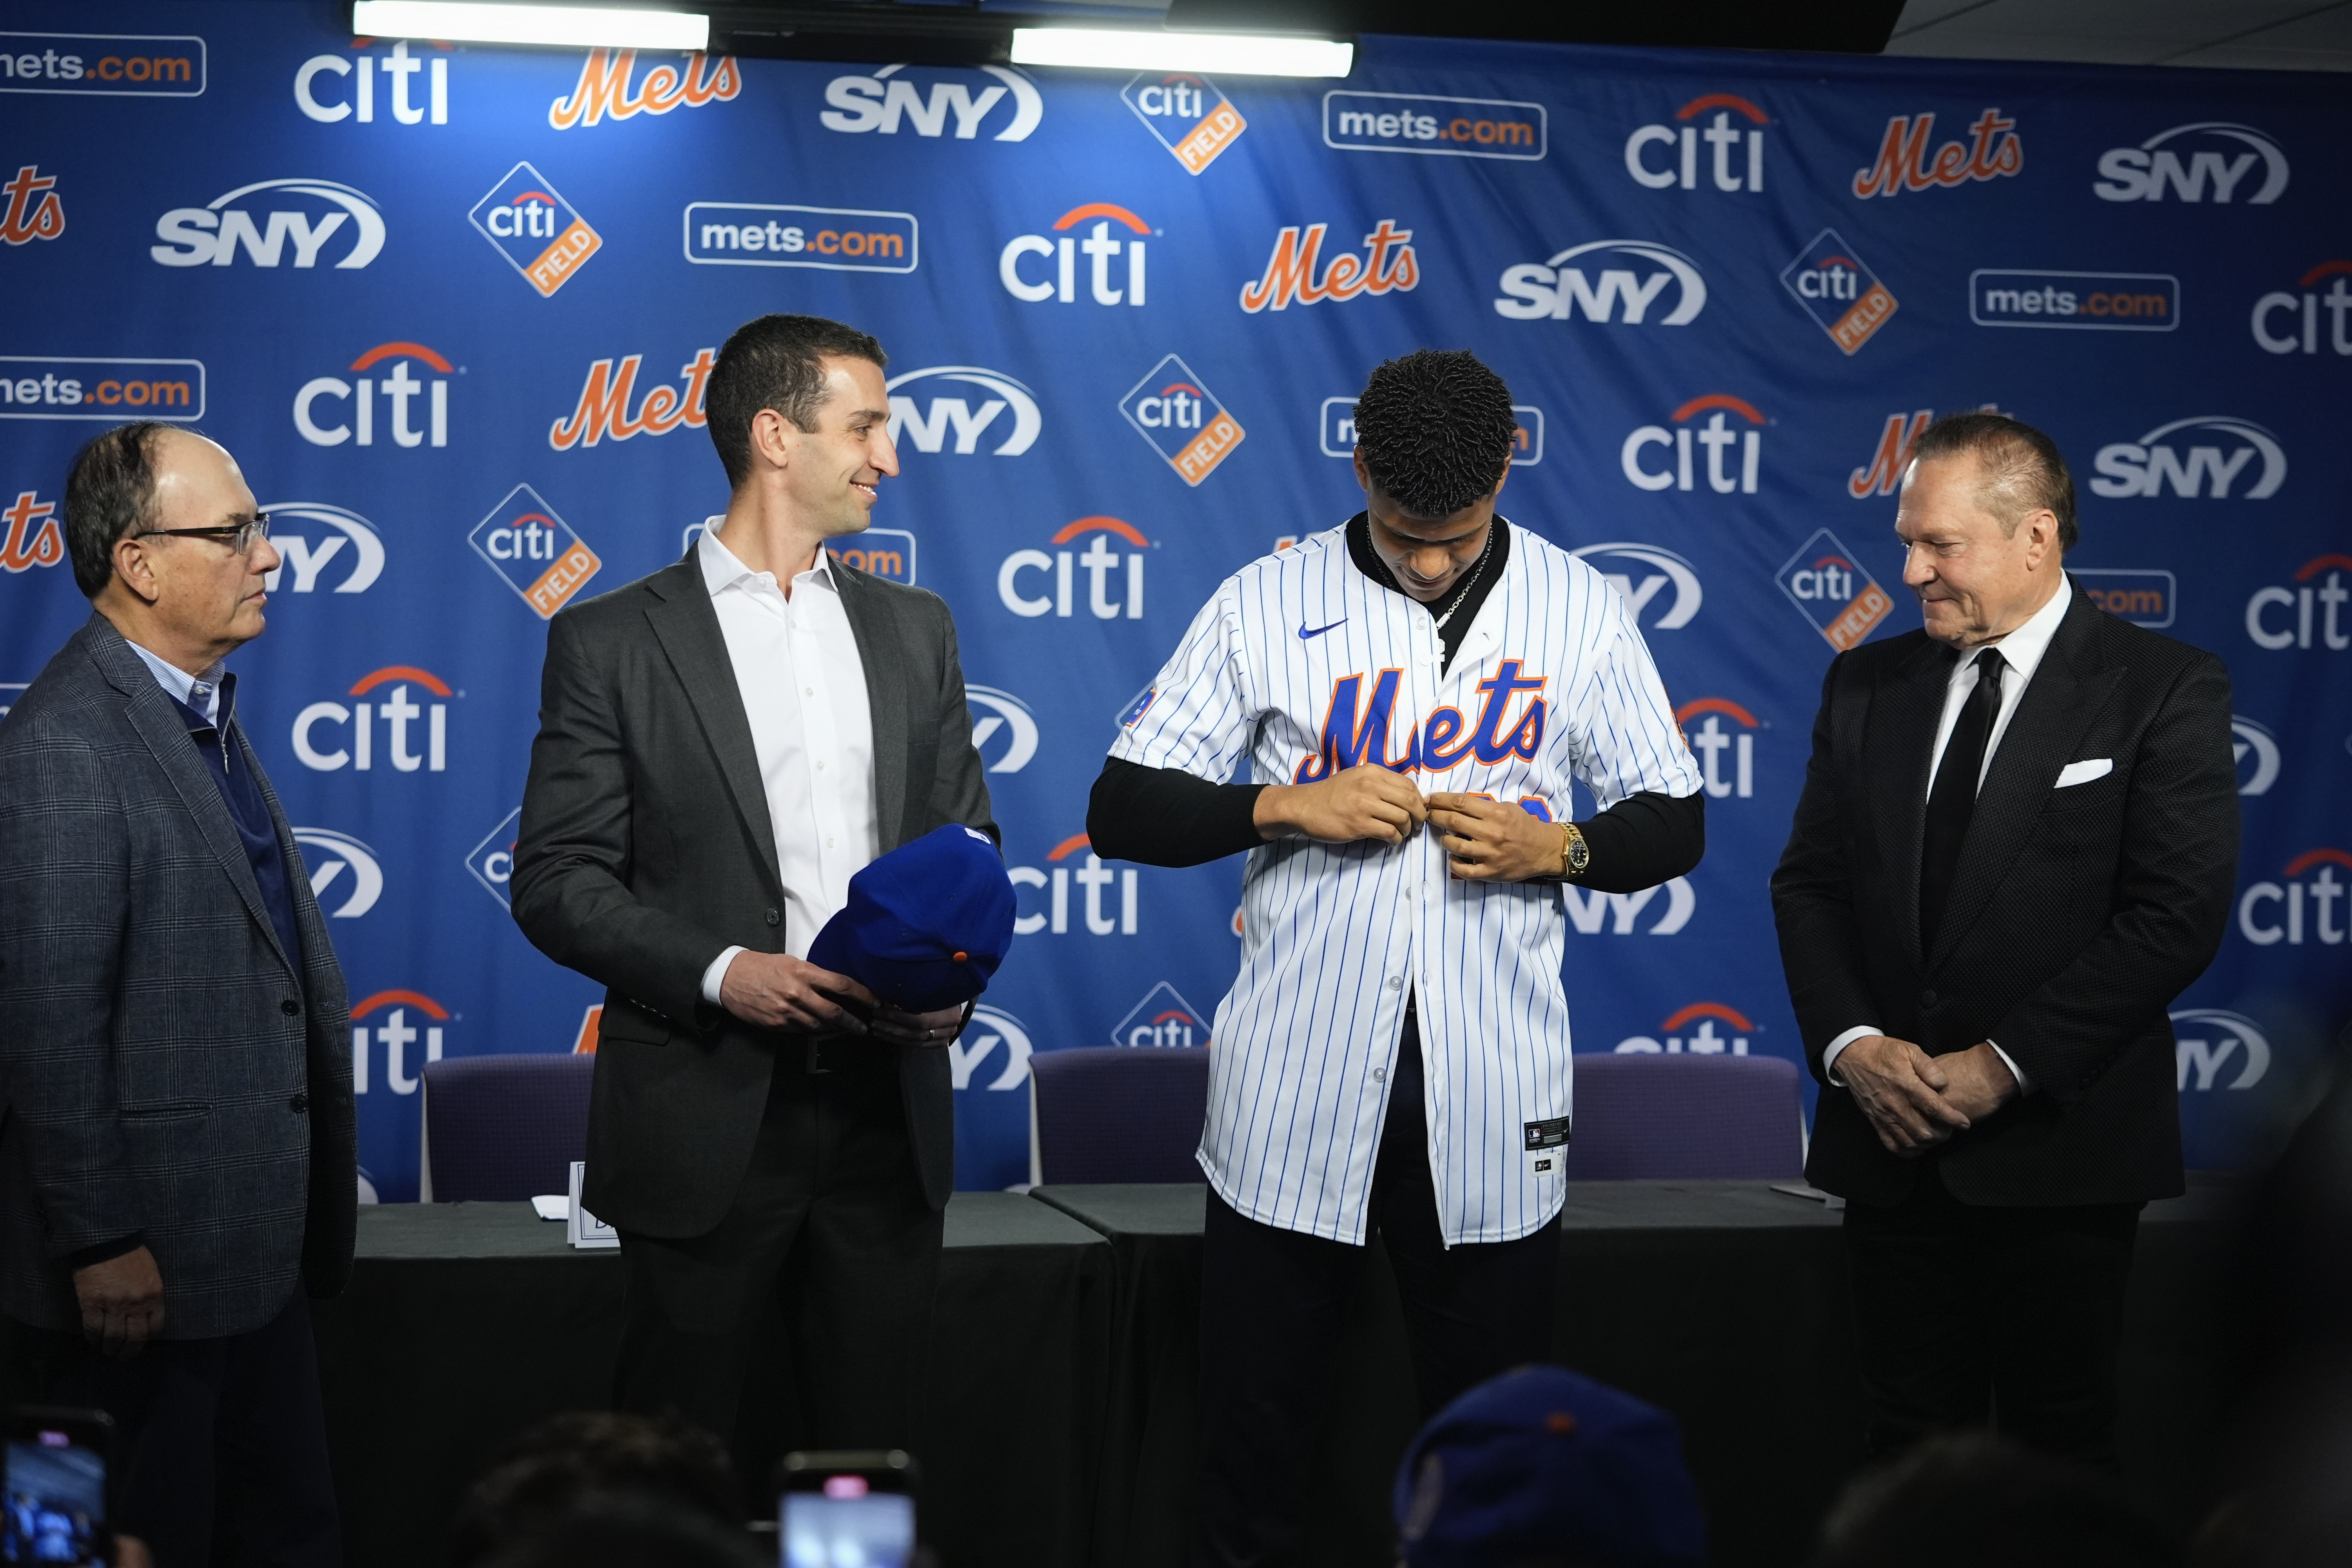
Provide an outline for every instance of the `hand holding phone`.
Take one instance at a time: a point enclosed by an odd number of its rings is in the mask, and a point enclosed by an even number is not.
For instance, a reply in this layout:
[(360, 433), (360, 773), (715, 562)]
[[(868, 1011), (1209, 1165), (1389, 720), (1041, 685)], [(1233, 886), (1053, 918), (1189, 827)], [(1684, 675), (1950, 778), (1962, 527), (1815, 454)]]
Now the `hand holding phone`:
[(5, 1479), (0, 1483), (0, 1562), (102, 1566), (111, 1562), (113, 1541), (109, 1526), (110, 1479), (114, 1425), (103, 1411), (26, 1405), (16, 1408), (5, 1448)]
[(786, 1457), (781, 1468), (779, 1518), (782, 1568), (908, 1568), (914, 1559), (917, 1539), (915, 1497), (917, 1468), (911, 1458), (900, 1450), (792, 1453)]

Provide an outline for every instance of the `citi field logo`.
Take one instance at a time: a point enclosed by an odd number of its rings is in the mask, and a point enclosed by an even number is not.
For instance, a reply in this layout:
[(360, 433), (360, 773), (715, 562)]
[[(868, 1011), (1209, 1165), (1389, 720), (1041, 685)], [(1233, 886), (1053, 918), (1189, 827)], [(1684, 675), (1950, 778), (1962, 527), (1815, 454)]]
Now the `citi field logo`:
[(57, 501), (40, 501), (37, 490), (19, 491), (12, 504), (0, 513), (0, 569), (14, 575), (37, 567), (57, 566), (67, 558)]
[(468, 852), (465, 864), (469, 874), (504, 908), (510, 908), (509, 888), (518, 840), (520, 806), (515, 807)]
[(1192, 175), (1202, 174), (1246, 130), (1246, 121), (1222, 91), (1206, 78), (1184, 74), (1155, 75), (1146, 72), (1129, 80), (1119, 95), (1153, 137)]
[(1245, 313), (1285, 310), (1293, 302), (1304, 305), (1413, 289), (1419, 279), (1418, 262), (1411, 244), (1412, 230), (1397, 228), (1392, 219), (1382, 218), (1362, 240), (1367, 254), (1337, 253), (1317, 271), (1328, 223), (1281, 228), (1261, 277), (1242, 288), (1238, 301)]
[[(869, 75), (837, 76), (828, 82), (824, 99), (831, 107), (818, 115), (824, 128), (836, 132), (897, 135), (904, 125), (919, 137), (937, 138), (949, 134), (951, 121), (953, 139), (974, 140), (993, 117), (996, 127), (990, 140), (1014, 142), (1027, 139), (1043, 121), (1045, 105), (1036, 86), (1023, 73), (1006, 67), (982, 66), (919, 86), (914, 79), (898, 74), (910, 68), (903, 63), (885, 66)], [(994, 82), (974, 92), (971, 76), (992, 78)]]
[[(1634, 620), (1655, 631), (1676, 630), (1690, 624), (1705, 599), (1700, 581), (1690, 561), (1673, 552), (1639, 542), (1619, 542), (1587, 545), (1568, 552), (1595, 568), (1622, 597)], [(1661, 603), (1661, 595), (1671, 586), (1672, 594)]]
[(1022, 1089), (1029, 1079), (1029, 1065), (1034, 1047), (1025, 1026), (1013, 1015), (992, 1005), (979, 1005), (961, 1038), (949, 1044), (952, 1089), (960, 1090), (974, 1087), (973, 1079), (984, 1068), (994, 1076), (979, 1087), (989, 1091), (1008, 1091)]
[(549, 444), (557, 452), (593, 447), (604, 440), (622, 441), (642, 435), (663, 436), (681, 426), (698, 429), (704, 426), (707, 381), (715, 364), (715, 347), (703, 347), (678, 369), (681, 385), (659, 384), (647, 387), (633, 413), (629, 405), (645, 355), (633, 353), (617, 361), (602, 358), (592, 363), (573, 413), (550, 426)]
[(913, 585), (917, 581), (917, 540), (910, 531), (870, 527), (855, 535), (828, 541), (824, 547), (834, 559), (856, 569), (894, 582)]
[(1135, 1048), (1201, 1048), (1210, 1045), (1211, 1019), (1192, 1007), (1169, 983), (1160, 980), (1108, 1033), (1113, 1047)]
[(2015, 175), (2022, 170), (2024, 156), (2015, 121), (2003, 117), (1998, 108), (1987, 108), (1969, 127), (1969, 142), (1949, 141), (1929, 152), (1936, 116), (1933, 112), (1890, 117), (1876, 160), (1870, 167), (1856, 170), (1850, 188), (1856, 198), (1892, 196), (1903, 191), (1917, 192)]
[[(278, 268), (291, 241), (291, 265), (297, 268), (315, 268), (335, 241), (334, 269), (364, 269), (382, 251), (386, 235), (384, 220), (373, 199), (356, 188), (323, 179), (280, 178), (239, 186), (201, 207), (171, 208), (158, 220), (155, 234), (163, 243), (149, 248), (153, 261), (170, 267), (231, 266), (241, 252), (257, 268)], [(272, 204), (257, 223), (256, 212), (244, 204), (247, 198)]]
[[(1624, 936), (1642, 933), (1661, 937), (1675, 935), (1685, 928), (1696, 910), (1696, 891), (1686, 877), (1675, 877), (1664, 884), (1631, 894), (1602, 892), (1563, 884), (1562, 889), (1570, 925), (1578, 934)], [(1666, 896), (1663, 909), (1653, 914), (1652, 908), (1662, 892)], [(1646, 929), (1640, 922), (1650, 916)]]
[(916, 270), (919, 260), (919, 225), (912, 213), (747, 203), (695, 202), (684, 211), (684, 257), (692, 264), (793, 268), (903, 274)]
[(2161, 569), (2112, 569), (2070, 568), (2067, 574), (2075, 580), (2094, 604), (2106, 613), (2137, 625), (2159, 629), (2172, 625), (2178, 598), (2177, 580), (2171, 571)]
[[(2323, 307), (2330, 318), (2326, 343), (2336, 356), (2352, 356), (2352, 289), (2347, 289), (2347, 275), (2352, 275), (2352, 260), (2330, 259), (2310, 268), (2299, 279), (2300, 294), (2275, 290), (2258, 298), (2252, 313), (2251, 331), (2260, 347), (2273, 354), (2319, 354), (2321, 342), (2319, 316)], [(2279, 311), (2290, 312), (2280, 331)], [(2324, 294), (2317, 290), (2323, 280), (2328, 281)]]
[[(1056, 547), (1074, 545), (1080, 538), (1089, 541), (1082, 552), (1067, 548), (1019, 550), (1005, 557), (997, 574), (997, 595), (1005, 608), (1025, 618), (1074, 616), (1077, 601), (1075, 573), (1082, 569), (1087, 574), (1086, 607), (1095, 619), (1141, 619), (1144, 613), (1145, 554), (1153, 546), (1139, 528), (1116, 517), (1098, 515), (1077, 518), (1054, 533), (1048, 542)], [(1046, 574), (1035, 593), (1029, 592), (1031, 573)], [(1113, 541), (1124, 541), (1131, 549), (1123, 552), (1114, 547)]]
[[(292, 90), (296, 106), (307, 119), (322, 123), (370, 123), (376, 120), (377, 74), (383, 76), (385, 106), (392, 122), (404, 126), (449, 123), (448, 61), (445, 57), (426, 60), (412, 57), (407, 41), (397, 41), (387, 55), (362, 53), (350, 57), (326, 53), (308, 58), (295, 73)], [(424, 102), (415, 97), (422, 87)]]
[(1323, 140), (1326, 146), (1347, 151), (1417, 153), (1538, 162), (1547, 154), (1548, 112), (1542, 104), (1530, 102), (1337, 90), (1325, 93), (1323, 103)]
[[(1725, 1004), (1705, 1001), (1691, 1004), (1669, 1015), (1660, 1026), (1663, 1038), (1637, 1035), (1620, 1042), (1613, 1049), (1618, 1054), (1681, 1054), (1748, 1056), (1750, 1037), (1762, 1031), (1741, 1012)], [(1717, 1026), (1732, 1031), (1728, 1037), (1719, 1031)]]
[(2309, 649), (2316, 646), (2336, 652), (2352, 646), (2352, 628), (2345, 626), (2344, 607), (2352, 594), (2344, 584), (2345, 574), (2352, 570), (2352, 556), (2331, 552), (2306, 562), (2294, 574), (2295, 586), (2269, 585), (2257, 589), (2248, 601), (2243, 621), (2249, 637), (2257, 646), (2270, 650)]
[[(291, 731), (292, 748), (300, 763), (315, 772), (371, 771), (375, 767), (379, 727), (383, 736), (385, 758), (394, 771), (443, 773), (447, 765), (447, 704), (456, 695), (447, 684), (427, 669), (402, 665), (381, 668), (364, 676), (351, 688), (348, 696), (373, 700), (348, 704), (329, 700), (311, 703), (296, 715)], [(416, 735), (411, 727), (423, 721), (424, 750), (415, 749)], [(426, 695), (425, 702), (416, 701), (412, 687)]]
[[(381, 1047), (384, 1084), (394, 1095), (415, 1095), (421, 1081), (423, 1065), (443, 1059), (446, 1026), (453, 1016), (432, 997), (415, 990), (394, 989), (376, 993), (352, 1005), (353, 1078), (354, 1093), (370, 1092), (372, 1047)], [(421, 1038), (425, 1050), (421, 1058), (409, 1054)], [(380, 1019), (372, 1025), (367, 1020), (379, 1014)]]
[[(1035, 234), (1017, 236), (1000, 251), (998, 273), (1005, 290), (1030, 304), (1054, 300), (1067, 303), (1077, 300), (1078, 255), (1087, 257), (1090, 299), (1097, 305), (1143, 307), (1147, 290), (1147, 241), (1153, 230), (1133, 211), (1113, 203), (1097, 201), (1074, 206), (1052, 225), (1056, 239)], [(1052, 275), (1028, 279), (1022, 272), (1024, 259), (1032, 256), (1051, 258)], [(1115, 223), (1134, 237), (1124, 239), (1111, 233)], [(1114, 270), (1124, 258), (1124, 267), (1114, 279)], [(1085, 229), (1084, 237), (1069, 231)]]
[(202, 418), (206, 402), (205, 366), (194, 359), (165, 359), (0, 355), (0, 418), (121, 421), (130, 410), (139, 417), (173, 422)]
[(2261, 1081), (2271, 1066), (2272, 1049), (2261, 1026), (2244, 1015), (2221, 1009), (2190, 1007), (2168, 1015), (2176, 1037), (2177, 1091), (2207, 1091), (2215, 1088), (2224, 1068), (2235, 1064), (2235, 1072), (2224, 1087), (2232, 1091), (2251, 1089)]
[[(888, 435), (893, 443), (908, 442), (918, 453), (971, 455), (979, 451), (981, 440), (1003, 416), (1011, 415), (990, 455), (1013, 458), (1028, 450), (1042, 431), (1042, 416), (1033, 391), (1013, 377), (982, 366), (943, 365), (908, 371), (889, 378), (886, 384), (889, 396)], [(975, 388), (982, 395), (975, 409), (970, 397), (940, 395), (938, 387), (921, 387), (928, 398), (900, 389), (932, 381)]]
[(2259, 184), (2242, 195), (2246, 205), (2270, 205), (2283, 195), (2290, 178), (2289, 162), (2277, 141), (2255, 128), (2229, 122), (2203, 121), (2177, 126), (2155, 134), (2135, 147), (2111, 149), (2101, 155), (2092, 194), (2107, 202), (2176, 200), (2195, 205), (2207, 201), (2209, 185), (2212, 203), (2224, 205), (2240, 197), (2242, 185), (2259, 163), (2263, 174)]
[[(336, 374), (313, 378), (298, 389), (292, 404), (292, 420), (299, 434), (312, 446), (333, 447), (351, 442), (362, 447), (377, 444), (379, 395), (387, 414), (383, 434), (399, 448), (446, 447), (448, 443), (448, 378), (457, 373), (451, 362), (437, 351), (420, 342), (397, 339), (376, 345), (357, 357), (348, 369), (352, 373), (370, 373), (350, 382)], [(425, 426), (418, 428), (415, 403), (423, 395)], [(329, 412), (319, 405), (328, 398), (342, 405), (339, 412)], [(419, 380), (416, 367), (435, 373), (430, 379)], [(388, 374), (375, 369), (387, 361), (392, 365)], [(328, 418), (339, 419), (333, 426), (321, 422)]]
[(58, 187), (58, 176), (41, 176), (36, 165), (24, 165), (0, 190), (7, 198), (5, 214), (0, 214), (0, 240), (13, 248), (36, 240), (50, 240), (62, 237), (66, 228), (66, 216)]
[(474, 550), (542, 620), (549, 619), (600, 570), (600, 560), (529, 484), (518, 484), (467, 536)]
[[(2278, 491), (2287, 475), (2287, 458), (2275, 437), (2262, 426), (2231, 416), (2192, 416), (2161, 425), (2131, 442), (2105, 445), (2095, 454), (2090, 489), (2103, 499), (2156, 499), (2168, 487), (2179, 499), (2230, 499), (2232, 488), (2242, 477), (2250, 480), (2240, 500), (2264, 500)], [(2209, 437), (2206, 443), (2185, 445), (2199, 436)], [(2247, 471), (2258, 455), (2261, 460), (2258, 471)]]
[(602, 247), (601, 237), (530, 163), (519, 161), (468, 213), (469, 221), (543, 299), (551, 297)]
[(1823, 229), (1780, 274), (1785, 289), (1848, 357), (1859, 350), (1895, 312), (1898, 301), (1834, 229)]
[[(1319, 448), (1326, 457), (1346, 458), (1351, 457), (1358, 441), (1355, 424), (1356, 397), (1351, 395), (1323, 399), (1319, 415)], [(1508, 465), (1515, 467), (1536, 466), (1541, 462), (1544, 449), (1545, 415), (1541, 406), (1515, 405), (1511, 406), (1517, 421)], [(1297, 536), (1285, 536), (1276, 543), (1277, 550), (1296, 542)]]
[[(1629, 136), (1622, 150), (1626, 173), (1638, 184), (1654, 190), (1700, 189), (1701, 142), (1706, 143), (1711, 188), (1723, 194), (1760, 193), (1764, 187), (1765, 130), (1769, 117), (1752, 100), (1730, 93), (1710, 93), (1690, 100), (1675, 113), (1678, 127), (1661, 123), (1641, 126)], [(1667, 150), (1654, 159), (1653, 146)], [(1712, 113), (1703, 128), (1696, 122)]]
[(2233, 713), (2231, 721), (2233, 755), (2240, 780), (2238, 791), (2241, 796), (2255, 796), (2268, 794), (2281, 774), (2282, 752), (2274, 733), (2258, 721)]
[(319, 591), (326, 568), (341, 560), (344, 565), (330, 591), (339, 594), (359, 594), (367, 591), (379, 579), (385, 563), (385, 547), (374, 525), (356, 512), (320, 502), (293, 501), (270, 504), (264, 509), (273, 520), (270, 542), (281, 556), (281, 565), (265, 578), (266, 591), (308, 594)]
[[(1047, 908), (1018, 914), (1013, 926), (1016, 935), (1071, 933), (1072, 884), (1076, 886), (1085, 931), (1096, 937), (1139, 934), (1139, 873), (1132, 868), (1113, 871), (1092, 851), (1087, 835), (1081, 833), (1057, 843), (1045, 857), (1048, 869), (1021, 864), (1008, 868), (1008, 878), (1015, 887), (1045, 890)], [(1110, 905), (1116, 887), (1116, 910)]]
[[(1752, 404), (1733, 395), (1718, 393), (1696, 397), (1676, 409), (1671, 418), (1674, 428), (1654, 425), (1637, 427), (1621, 446), (1621, 469), (1628, 481), (1644, 491), (1693, 490), (1698, 465), (1695, 463), (1695, 447), (1705, 449), (1705, 480), (1708, 490), (1717, 494), (1756, 494), (1759, 477), (1761, 428), (1769, 422)], [(1644, 467), (1643, 458), (1652, 446), (1671, 449), (1672, 465), (1654, 469)], [(1727, 423), (1735, 416), (1749, 426), (1742, 431)], [(1705, 424), (1691, 424), (1705, 414)]]
[(966, 686), (967, 706), (974, 720), (972, 743), (991, 774), (1018, 773), (1033, 760), (1038, 749), (1040, 735), (1036, 719), (1025, 702), (1010, 691), (981, 685)]
[[(3, 35), (14, 42), (10, 52), (0, 55), (0, 92), (144, 97), (196, 97), (205, 89), (207, 53), (204, 39), (192, 36), (98, 35), (17, 32)], [(31, 53), (31, 46), (45, 43), (49, 46)]]
[(697, 108), (736, 98), (742, 89), (742, 72), (735, 58), (688, 53), (679, 63), (653, 66), (632, 86), (636, 51), (592, 49), (570, 94), (551, 103), (547, 122), (557, 131), (594, 126), (604, 120), (621, 121), (641, 114), (665, 115), (680, 107)]
[[(1583, 243), (1556, 253), (1544, 263), (1516, 264), (1503, 271), (1499, 286), (1505, 297), (1492, 301), (1496, 313), (1511, 320), (1573, 320), (1579, 312), (1590, 322), (1680, 327), (1696, 319), (1706, 304), (1707, 287), (1695, 260), (1676, 249), (1651, 241), (1611, 239)], [(1612, 258), (1631, 264), (1609, 268), (1600, 264)], [(1650, 315), (1654, 305), (1664, 310), (1654, 321)], [(1671, 306), (1664, 303), (1670, 284), (1673, 289)]]
[(308, 852), (310, 889), (330, 919), (356, 919), (371, 911), (382, 895), (384, 879), (379, 858), (370, 847), (353, 837), (325, 828), (294, 826), (291, 831), (298, 843)]
[[(1705, 697), (1691, 701), (1675, 710), (1676, 724), (1683, 729), (1686, 745), (1699, 763), (1706, 792), (1711, 798), (1751, 798), (1754, 793), (1754, 739), (1761, 722), (1748, 709), (1724, 697)], [(1727, 731), (1723, 726), (1727, 720), (1737, 728)], [(1724, 756), (1732, 753), (1727, 774)]]
[(1858, 645), (1893, 611), (1893, 599), (1829, 530), (1818, 530), (1776, 573), (1775, 579), (1799, 611), (1840, 653)]
[(2287, 862), (2278, 879), (2253, 882), (2241, 894), (2236, 910), (2240, 931), (2246, 941), (2258, 946), (2305, 944), (2307, 935), (2315, 944), (2338, 945), (2345, 943), (2352, 921), (2339, 917), (2337, 902), (2352, 886), (2338, 875), (2338, 868), (2352, 868), (2352, 853), (2333, 847), (2310, 849)]
[(1244, 440), (1245, 431), (1188, 364), (1172, 353), (1157, 363), (1120, 401), (1119, 408), (1129, 423), (1190, 487), (1197, 487)]

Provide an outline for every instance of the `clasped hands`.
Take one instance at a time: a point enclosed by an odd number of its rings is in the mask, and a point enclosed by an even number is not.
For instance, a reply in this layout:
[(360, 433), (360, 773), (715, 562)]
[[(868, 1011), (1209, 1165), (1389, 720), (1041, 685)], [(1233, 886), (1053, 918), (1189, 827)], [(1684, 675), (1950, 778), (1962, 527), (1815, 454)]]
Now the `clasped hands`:
[(2019, 1093), (2017, 1080), (1988, 1041), (1961, 1051), (1934, 1058), (1911, 1042), (1881, 1035), (1858, 1037), (1837, 1055), (1832, 1068), (1860, 1106), (1885, 1148), (1900, 1156), (1916, 1157), (1990, 1114)]
[(817, 1036), (868, 1036), (879, 1043), (929, 1047), (942, 1047), (957, 1038), (964, 1010), (956, 1006), (930, 1013), (908, 1013), (879, 1002), (869, 990), (853, 979), (786, 954), (761, 953), (747, 950), (735, 955), (720, 979), (720, 1004), (731, 1016), (761, 1026)]
[(1254, 819), (1264, 837), (1275, 838), (1296, 834), (1330, 844), (1369, 839), (1397, 844), (1425, 822), (1436, 829), (1454, 878), (1476, 880), (1514, 881), (1560, 874), (1564, 844), (1559, 827), (1513, 805), (1464, 793), (1439, 793), (1425, 796), (1410, 780), (1384, 766), (1361, 764), (1312, 784), (1266, 786), (1257, 796)]

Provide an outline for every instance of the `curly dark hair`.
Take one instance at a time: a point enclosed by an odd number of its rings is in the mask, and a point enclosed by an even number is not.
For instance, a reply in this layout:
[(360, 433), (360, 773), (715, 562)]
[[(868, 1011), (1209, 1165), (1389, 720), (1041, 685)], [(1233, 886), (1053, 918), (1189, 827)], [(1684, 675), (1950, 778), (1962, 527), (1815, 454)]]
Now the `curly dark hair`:
[(1445, 519), (1495, 491), (1507, 469), (1517, 426), (1507, 384), (1469, 351), (1423, 350), (1382, 363), (1371, 374), (1357, 404), (1354, 416), (1357, 444), (1373, 484), (1408, 514), (1422, 519)]
[(652, 1419), (623, 1412), (562, 1412), (509, 1441), (468, 1491), (453, 1529), (448, 1561), (452, 1568), (480, 1568), (561, 1524), (589, 1501), (629, 1498), (683, 1510), (723, 1528), (740, 1529), (743, 1520), (740, 1495), (728, 1451), (718, 1438), (674, 1415)]

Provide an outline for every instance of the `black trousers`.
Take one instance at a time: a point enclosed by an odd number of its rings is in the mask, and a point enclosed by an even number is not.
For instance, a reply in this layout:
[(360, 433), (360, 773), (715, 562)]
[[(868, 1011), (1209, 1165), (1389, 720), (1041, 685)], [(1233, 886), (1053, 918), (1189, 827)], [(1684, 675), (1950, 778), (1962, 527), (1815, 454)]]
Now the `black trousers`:
[[(1324, 1435), (1317, 1404), (1347, 1301), (1359, 1290), (1369, 1249), (1264, 1225), (1240, 1214), (1210, 1193), (1202, 1254), (1201, 1342), (1202, 1460), (1196, 1561), (1213, 1568), (1258, 1568), (1298, 1560), (1301, 1501), (1312, 1449)], [(1415, 1017), (1409, 1011), (1394, 1068), (1370, 1205), (1370, 1228), (1381, 1236), (1402, 1298), (1420, 1407), (1424, 1420), (1475, 1384), (1515, 1366), (1549, 1358), (1560, 1236), (1556, 1223), (1514, 1242), (1444, 1246), (1427, 1152), (1423, 1066)]]
[(943, 1215), (925, 1201), (906, 1128), (895, 1052), (840, 1048), (834, 1071), (810, 1073), (802, 1048), (781, 1049), (753, 1154), (730, 1210), (710, 1233), (679, 1241), (622, 1234), (626, 1271), (624, 1331), (616, 1372), (615, 1405), (647, 1415), (675, 1411), (729, 1442), (755, 1517), (768, 1512), (774, 1461), (791, 1448), (912, 1448), (915, 1388), (922, 1373), (943, 1232)]
[(159, 1568), (340, 1568), (342, 1553), (308, 1300), (299, 1286), (275, 1319), (257, 1330), (220, 1338), (152, 1341), (126, 1363), (105, 1359), (79, 1335), (17, 1327), (27, 1396), (41, 1404), (104, 1409), (116, 1422), (114, 1530), (145, 1542)]
[(2098, 1468), (2115, 1468), (2117, 1374), (2124, 1303), (2141, 1204), (2037, 1207), (1992, 1207), (1964, 1205), (1948, 1191), (1931, 1157), (1904, 1204), (1885, 1210), (1850, 1205), (1843, 1225), (1855, 1301), (1857, 1348), (1874, 1412), (1868, 1440), (1875, 1454), (1892, 1456), (1938, 1429), (1991, 1425), (2020, 1442)]

